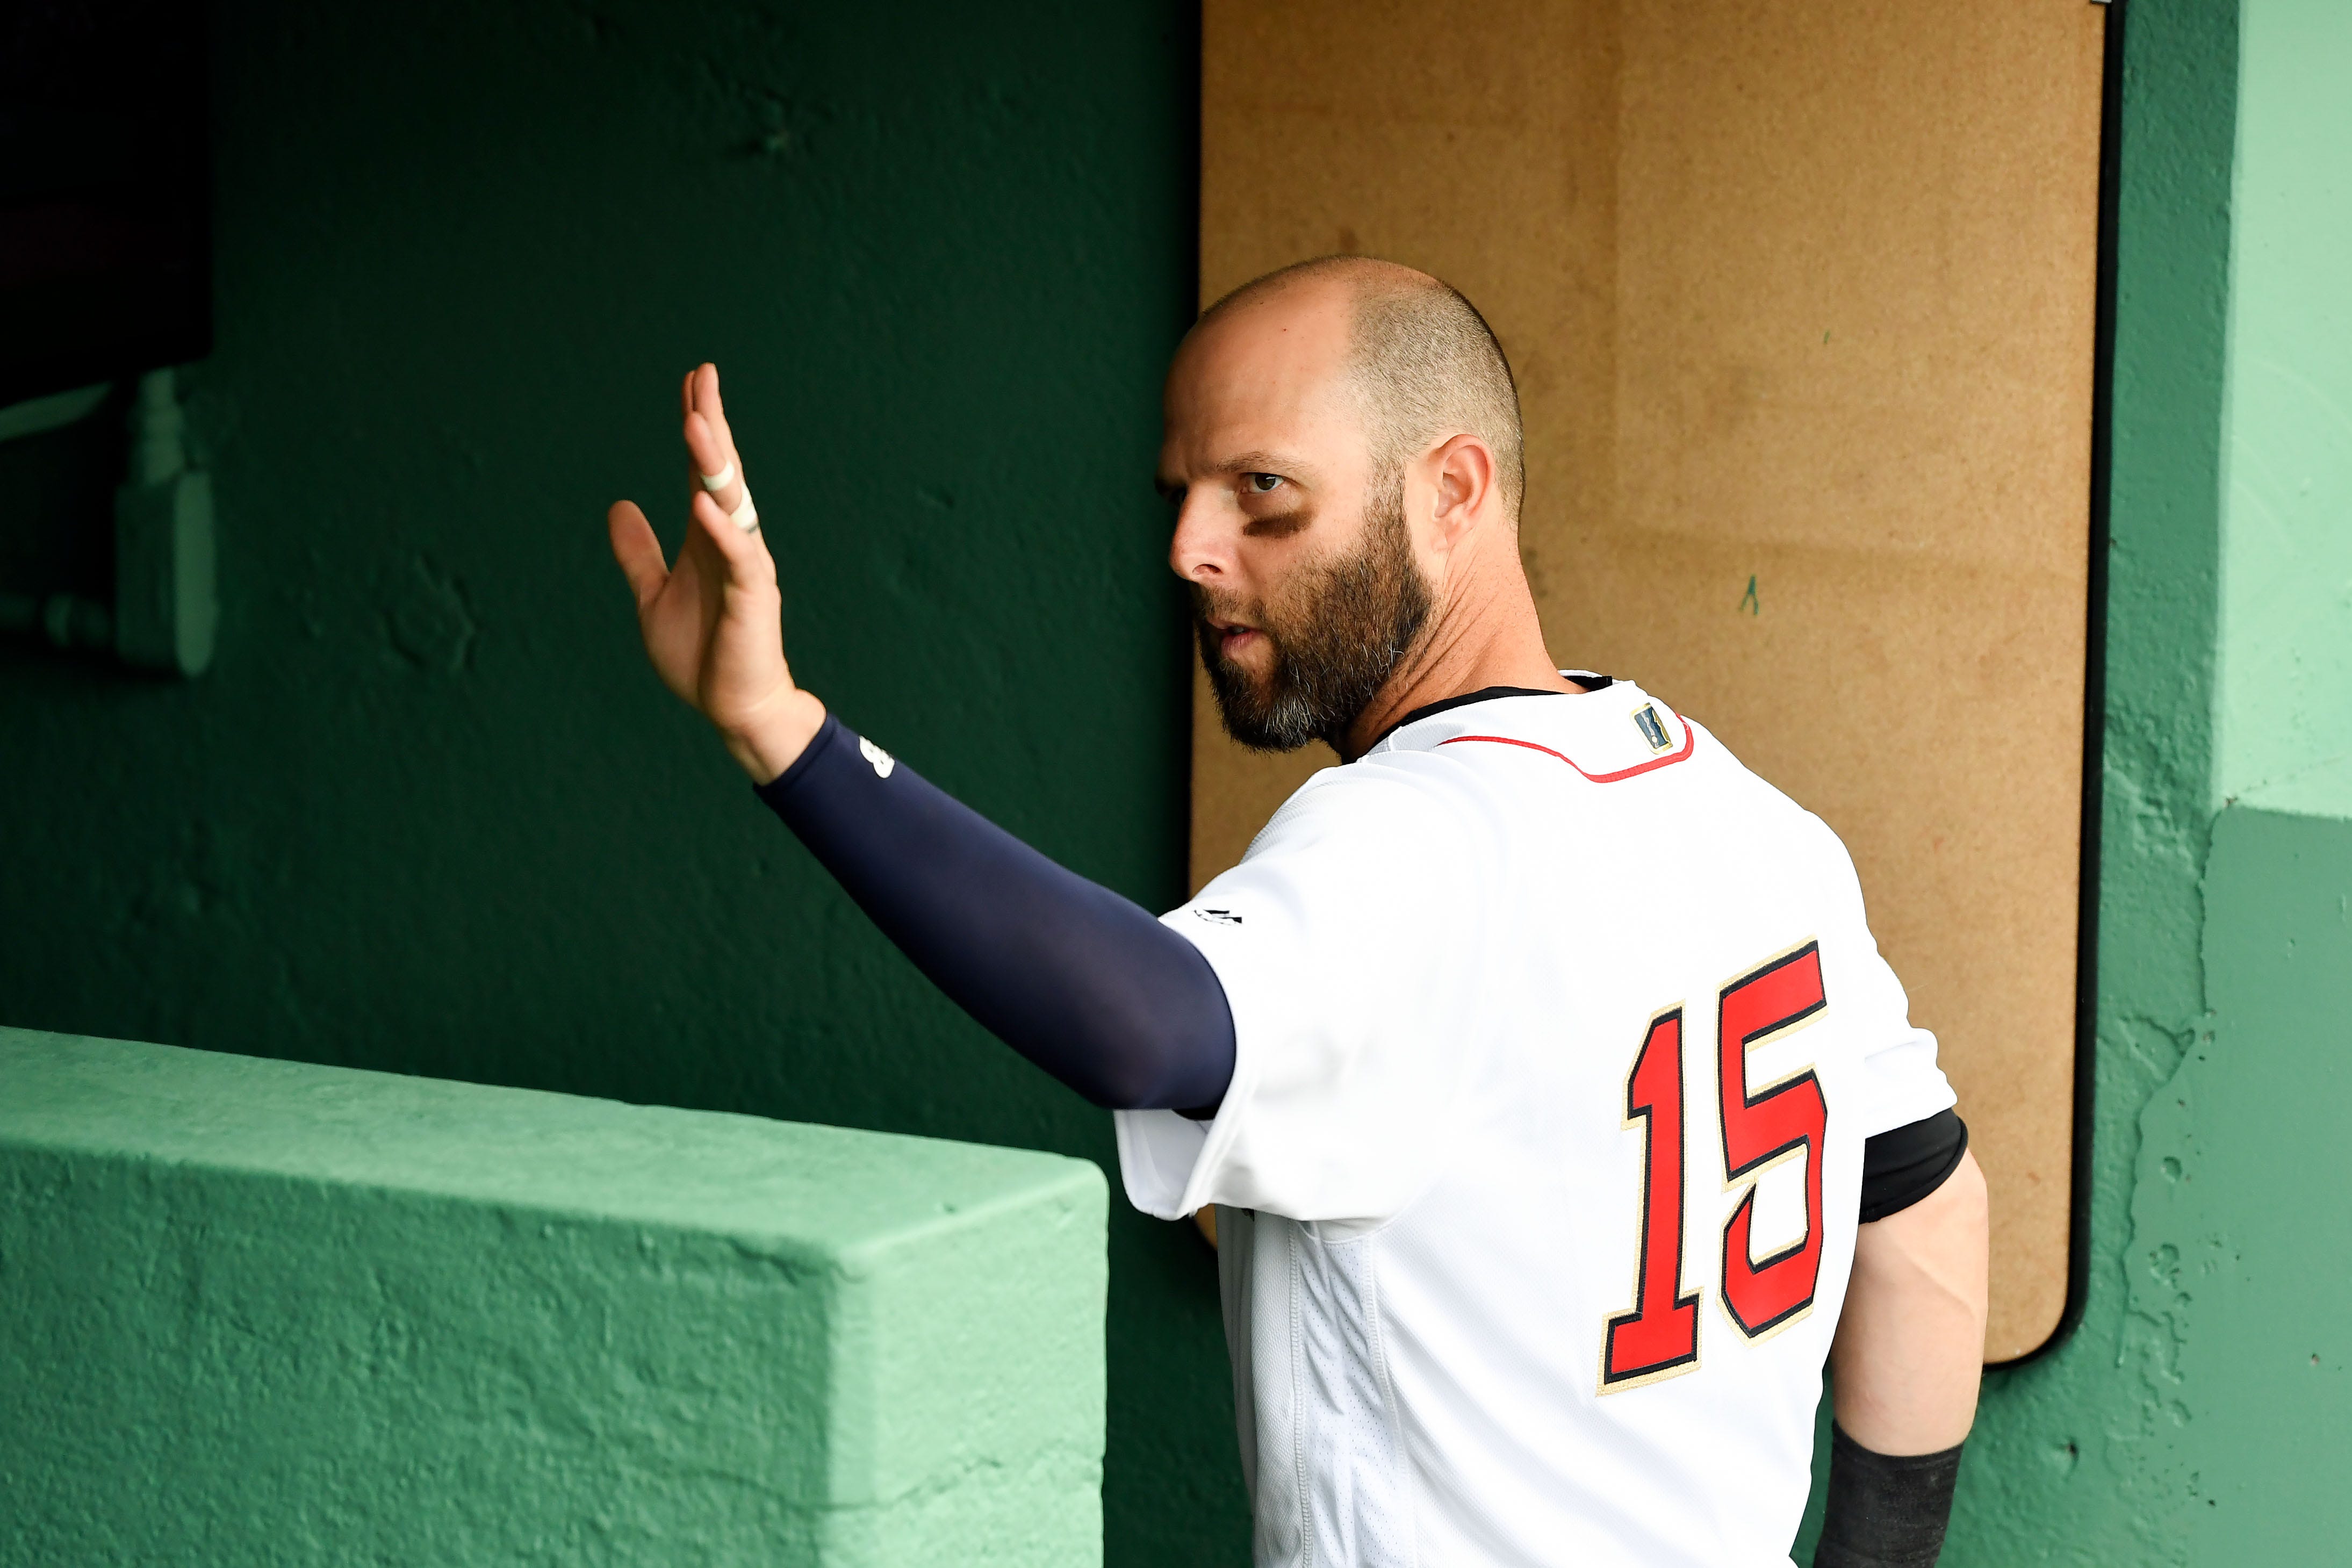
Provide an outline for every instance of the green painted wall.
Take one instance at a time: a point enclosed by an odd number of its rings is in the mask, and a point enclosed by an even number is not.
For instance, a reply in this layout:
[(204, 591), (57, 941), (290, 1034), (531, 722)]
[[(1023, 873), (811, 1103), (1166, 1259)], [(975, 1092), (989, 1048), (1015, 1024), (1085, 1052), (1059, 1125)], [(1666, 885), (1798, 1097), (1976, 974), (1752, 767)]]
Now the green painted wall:
[(2148, 1208), (2161, 1213), (2169, 1239), (2157, 1263), (2172, 1273), (2194, 1329), (2182, 1346), (2180, 1373), (2189, 1398), (2205, 1517), (2191, 1516), (2194, 1563), (2210, 1565), (2339, 1561), (2352, 1534), (2352, 1498), (2340, 1480), (2352, 1449), (2352, 1320), (2343, 1310), (2347, 1257), (2352, 1257), (2352, 1187), (2331, 1172), (2352, 1116), (2352, 822), (2232, 807), (2217, 818), (2207, 870), (2205, 952), (2212, 1038), (2195, 1051), (2174, 1086), (2185, 1129)]
[(2301, 0), (2130, 0), (2122, 110), (2104, 820), (2088, 1295), (2080, 1330), (2052, 1356), (1990, 1378), (1946, 1562), (1953, 1563), (2261, 1563), (2335, 1561), (2352, 1519), (2337, 1478), (2347, 1454), (2340, 1257), (2352, 1206), (2325, 1167), (2352, 1106), (2352, 948), (2343, 913), (2352, 891), (2352, 830), (2341, 822), (2229, 807), (2232, 795), (2314, 812), (2352, 805), (2334, 763), (2352, 742), (2343, 695), (2352, 661), (2344, 392), (2352, 383), (2339, 276), (2352, 211), (2344, 153), (2352, 143), (2352, 31), (2338, 7)]
[[(226, 619), (221, 664), (195, 688), (148, 687), (38, 657), (0, 654), (0, 740), (18, 834), (0, 863), (0, 907), (32, 912), (0, 947), (0, 1017), (31, 1023), (1109, 1155), (1103, 1121), (993, 1047), (927, 991), (744, 798), (727, 764), (639, 670), (593, 522), (605, 498), (673, 483), (667, 379), (693, 356), (719, 355), (764, 461), (802, 488), (779, 539), (801, 667), (853, 721), (1034, 842), (1148, 901), (1178, 893), (1183, 655), (1146, 473), (1153, 384), (1189, 302), (1190, 21), (1111, 7), (877, 17), (716, 9), (680, 35), (643, 5), (346, 20), (227, 0), (219, 40), (222, 338), (193, 410), (223, 497)], [(2341, 23), (2320, 0), (2129, 0), (2121, 137), (2097, 1030), (2084, 1314), (2063, 1347), (1990, 1380), (1946, 1562), (1960, 1565), (2291, 1561), (2338, 1526), (2330, 1427), (2280, 1421), (2341, 1364), (2326, 1249), (2288, 1250), (2341, 1224), (2321, 1166), (2281, 1205), (2262, 1162), (2292, 1162), (2297, 1141), (2250, 1146), (2261, 1086), (2305, 1091), (2324, 1116), (2344, 1046), (2326, 900), (2347, 896), (2330, 775), (2348, 647), (2326, 583), (2344, 540), (2340, 455), (2314, 400), (2268, 417), (2259, 346), (2341, 408), (2343, 353), (2296, 346), (2343, 328), (2322, 245), (2343, 233)], [(1207, 1258), (1114, 1204), (1106, 1521), (1112, 1563), (1237, 1562), (1244, 1539)], [(730, 225), (716, 255), (689, 237), (711, 212)]]
[(2352, 1190), (2327, 1169), (2352, 1118), (2352, 10), (2326, 0), (2242, 0), (2228, 363), (2212, 832), (2202, 889), (2207, 1025), (2170, 1086), (2167, 1152), (2142, 1202), (2158, 1246), (2147, 1267), (2169, 1279), (2184, 1327), (2178, 1363), (2202, 1512), (2189, 1513), (2189, 1560), (2203, 1565), (2334, 1561), (2352, 1536), (2352, 1501), (2339, 1482), (2352, 1443), (2343, 1260), (2352, 1246)]
[(1100, 1561), (1105, 1182), (1090, 1163), (1059, 1156), (0, 1028), (0, 1563), (676, 1563), (1075, 1565)]
[(2323, 815), (2352, 815), (2352, 9), (2335, 0), (2244, 0), (2235, 191), (2221, 605), (2222, 646), (2217, 724), (2216, 797)]
[[(1077, 869), (1162, 908), (1181, 898), (1186, 644), (1151, 473), (1163, 360), (1192, 315), (1197, 25), (1185, 0), (868, 6), (593, 0), (373, 8), (216, 0), (214, 58), (217, 351), (188, 378), (192, 431), (220, 501), (223, 626), (215, 668), (180, 686), (0, 644), (0, 1018), (8, 1024), (1058, 1151), (1111, 1164), (1108, 1120), (1016, 1059), (939, 998), (837, 892), (646, 668), (602, 527), (612, 497), (639, 498), (674, 540), (685, 505), (674, 386), (697, 358), (719, 360), (785, 578), (796, 669), (849, 719), (959, 795)], [(1112, 1214), (1105, 1539), (1115, 1564), (1233, 1563), (1247, 1540), (1211, 1257), (1192, 1234), (1118, 1205)], [(0, 455), (1, 584), (20, 591), (107, 526), (90, 456), (71, 433)]]
[(2079, 1327), (2051, 1354), (1988, 1377), (1945, 1561), (1958, 1568), (2177, 1563), (2189, 1515), (2204, 1505), (2187, 1438), (2181, 1350), (2189, 1328), (2158, 1257), (2168, 1242), (2147, 1205), (2179, 1136), (2160, 1110), (2204, 1020), (2199, 959), (2200, 885), (2207, 838), (2230, 180), (2235, 108), (2236, 13), (2213, 0), (2130, 0), (2126, 23), (2117, 221), (2105, 723), (2086, 1297)]

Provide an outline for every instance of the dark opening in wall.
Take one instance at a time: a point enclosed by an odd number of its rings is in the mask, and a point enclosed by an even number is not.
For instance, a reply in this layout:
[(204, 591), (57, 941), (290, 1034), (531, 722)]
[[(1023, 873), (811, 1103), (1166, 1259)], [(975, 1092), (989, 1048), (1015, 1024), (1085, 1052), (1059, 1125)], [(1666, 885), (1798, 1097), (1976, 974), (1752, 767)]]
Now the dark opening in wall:
[(0, 10), (0, 405), (205, 356), (210, 344), (205, 9), (191, 0), (13, 0)]

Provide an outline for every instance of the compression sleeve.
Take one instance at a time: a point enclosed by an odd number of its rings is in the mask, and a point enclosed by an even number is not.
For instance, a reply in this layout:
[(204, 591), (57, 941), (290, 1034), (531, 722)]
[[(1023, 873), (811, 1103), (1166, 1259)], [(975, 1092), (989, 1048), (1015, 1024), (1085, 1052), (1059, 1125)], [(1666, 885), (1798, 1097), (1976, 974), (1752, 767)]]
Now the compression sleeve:
[(1860, 1446), (1832, 1421), (1831, 1468), (1821, 1534), (1812, 1568), (1935, 1568), (1947, 1530), (1961, 1455), (1961, 1445), (1933, 1454), (1900, 1457), (1879, 1454)]
[(879, 928), (943, 993), (1009, 1046), (1097, 1105), (1121, 1110), (1212, 1108), (1223, 1098), (1236, 1059), (1234, 1016), (1216, 974), (1200, 951), (1134, 902), (1068, 871), (946, 795), (828, 715), (819, 733), (792, 767), (757, 791)]

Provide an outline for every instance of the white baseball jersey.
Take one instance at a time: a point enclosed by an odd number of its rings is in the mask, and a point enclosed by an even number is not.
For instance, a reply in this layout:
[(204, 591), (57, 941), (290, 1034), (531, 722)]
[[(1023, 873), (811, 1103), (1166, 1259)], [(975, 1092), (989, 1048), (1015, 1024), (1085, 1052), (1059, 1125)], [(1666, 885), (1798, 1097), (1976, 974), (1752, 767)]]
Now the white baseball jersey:
[(1496, 1568), (1523, 1564), (1784, 1568), (1807, 1495), (1815, 1407), (1853, 1251), (1864, 1139), (1947, 1109), (1955, 1099), (1866, 925), (1855, 872), (1834, 834), (1663, 703), (1623, 680), (1581, 695), (1522, 695), (1439, 705), (1350, 764), (1318, 772), (1271, 819), (1243, 862), (1164, 920), (1208, 956), (1233, 1007), (1238, 1048), (1234, 1079), (1212, 1122), (1157, 1110), (1117, 1114), (1123, 1179), (1136, 1206), (1168, 1219), (1217, 1204), (1226, 1319), (1259, 1568)]

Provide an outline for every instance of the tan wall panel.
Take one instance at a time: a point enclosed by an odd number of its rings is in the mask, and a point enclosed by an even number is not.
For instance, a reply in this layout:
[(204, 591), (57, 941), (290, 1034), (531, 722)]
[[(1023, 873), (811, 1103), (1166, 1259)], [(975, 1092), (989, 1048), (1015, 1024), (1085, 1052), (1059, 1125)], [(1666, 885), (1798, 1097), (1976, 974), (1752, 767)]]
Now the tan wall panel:
[[(1271, 5), (1208, 0), (1204, 26), (1202, 279), (1206, 298), (1291, 259), (1359, 250), (1419, 265), (1461, 286), (1492, 320), (1517, 371), (1528, 424), (1529, 485), (1523, 548), (1558, 661), (1631, 676), (1717, 731), (1744, 759), (1830, 821), (1853, 851), (1881, 942), (1942, 1046), (1994, 1193), (1993, 1360), (2026, 1352), (2049, 1335), (2063, 1306), (2068, 1226), (2102, 7), (2070, 0), (1937, 9), (1877, 0)], [(1223, 738), (1201, 682), (1195, 705), (1194, 883), (1234, 862), (1275, 805), (1328, 754), (1255, 758)]]

